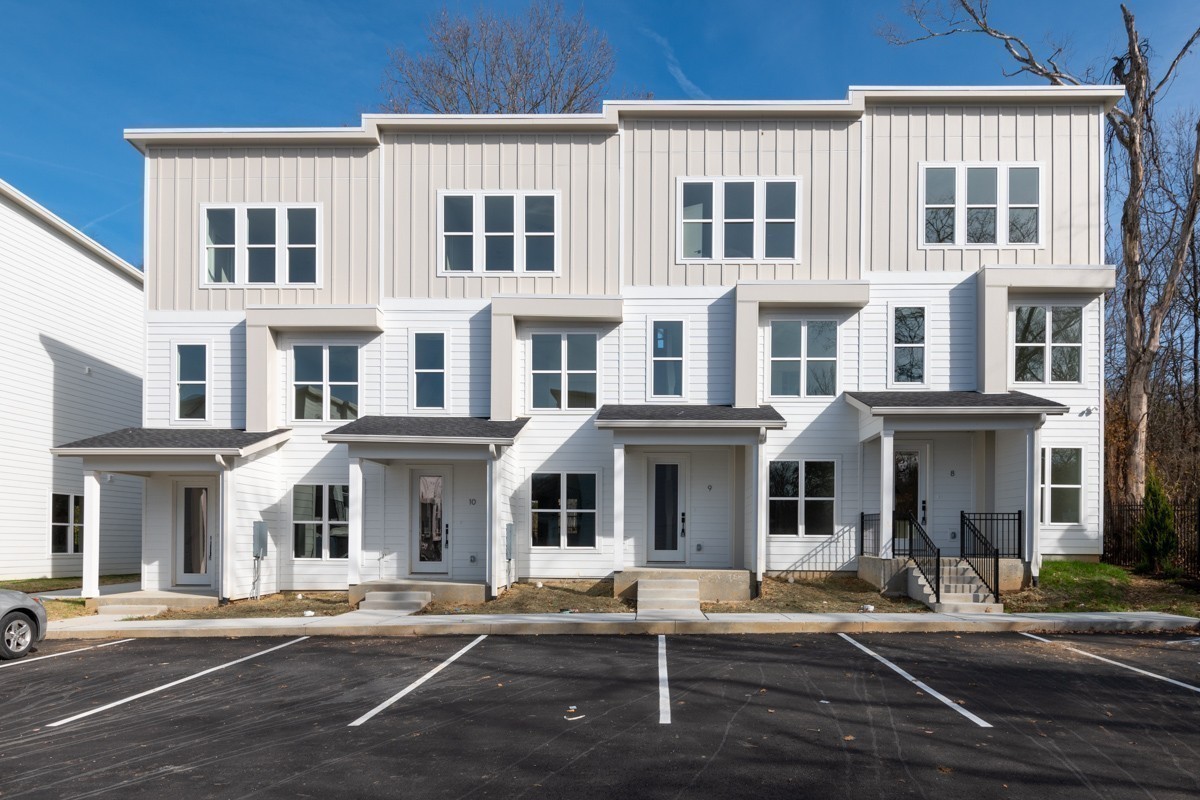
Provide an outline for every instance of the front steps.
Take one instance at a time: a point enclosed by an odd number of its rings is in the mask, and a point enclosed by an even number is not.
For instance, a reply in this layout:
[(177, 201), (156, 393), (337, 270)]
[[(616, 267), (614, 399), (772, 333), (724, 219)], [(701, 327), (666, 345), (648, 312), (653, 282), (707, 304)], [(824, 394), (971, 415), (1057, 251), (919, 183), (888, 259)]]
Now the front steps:
[(181, 587), (156, 590), (143, 590), (105, 595), (86, 599), (85, 607), (100, 614), (120, 614), (124, 616), (148, 616), (160, 613), (164, 610), (189, 609), (216, 607), (219, 603), (218, 596), (199, 590)]
[(639, 579), (636, 585), (636, 607), (638, 619), (674, 619), (687, 618), (704, 619), (700, 608), (700, 585), (697, 579)]
[(1003, 613), (1003, 604), (995, 602), (994, 597), (971, 567), (959, 558), (941, 558), (940, 569), (940, 602), (935, 602), (932, 589), (911, 562), (908, 567), (908, 593), (910, 597), (923, 603), (936, 612), (949, 613)]
[(380, 579), (368, 581), (349, 587), (348, 598), (351, 607), (359, 607), (369, 593), (404, 593), (409, 592), (428, 593), (433, 600), (441, 603), (468, 604), (482, 604), (487, 599), (485, 583), (474, 583), (458, 582), (433, 578), (417, 578)]
[(369, 591), (359, 605), (359, 610), (380, 610), (393, 611), (402, 614), (410, 614), (421, 610), (432, 601), (432, 593), (425, 591)]

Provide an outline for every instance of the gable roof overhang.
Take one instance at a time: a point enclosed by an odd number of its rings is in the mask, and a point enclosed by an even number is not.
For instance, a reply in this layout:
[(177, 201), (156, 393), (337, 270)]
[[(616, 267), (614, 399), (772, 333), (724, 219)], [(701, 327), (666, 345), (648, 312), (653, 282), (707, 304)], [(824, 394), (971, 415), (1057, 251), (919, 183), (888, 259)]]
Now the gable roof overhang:
[(601, 407), (594, 422), (595, 428), (612, 430), (616, 444), (759, 444), (765, 439), (766, 431), (785, 428), (787, 422), (778, 411), (767, 405), (745, 408), (723, 405), (677, 404), (653, 404), (639, 405), (611, 404)]
[(280, 446), (290, 438), (292, 431), (288, 429), (260, 432), (249, 432), (239, 429), (209, 428), (153, 428), (131, 427), (51, 448), (51, 453), (58, 457), (82, 458), (85, 469), (143, 476), (161, 472), (184, 473), (216, 473), (231, 466), (234, 460), (251, 456)]
[(1021, 392), (1014, 391), (991, 394), (972, 391), (906, 391), (848, 392), (844, 394), (847, 403), (859, 410), (859, 441), (867, 441), (886, 431), (896, 432), (971, 431), (1040, 428), (1047, 416), (1067, 414), (1070, 410), (1068, 406)]

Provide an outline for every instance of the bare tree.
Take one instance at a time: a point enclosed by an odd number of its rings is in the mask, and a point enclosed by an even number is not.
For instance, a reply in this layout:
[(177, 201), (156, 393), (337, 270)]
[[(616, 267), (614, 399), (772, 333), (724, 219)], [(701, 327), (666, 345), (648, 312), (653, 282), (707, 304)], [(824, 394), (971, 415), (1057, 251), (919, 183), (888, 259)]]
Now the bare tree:
[(572, 113), (598, 110), (615, 70), (614, 53), (605, 35), (586, 21), (582, 9), (569, 16), (558, 1), (534, 0), (523, 15), (506, 16), (481, 8), (471, 17), (442, 9), (427, 27), (428, 48), (421, 53), (402, 46), (390, 51), (382, 88), (385, 96), (382, 109), (393, 113), (493, 114)]
[[(1125, 98), (1106, 115), (1110, 139), (1119, 147), (1119, 179), (1115, 184), (1121, 206), (1119, 268), (1121, 272), (1120, 298), (1124, 373), (1120, 426), (1126, 437), (1123, 454), (1115, 461), (1121, 468), (1119, 490), (1124, 500), (1139, 500), (1144, 493), (1150, 408), (1153, 390), (1152, 377), (1164, 326), (1172, 306), (1191, 247), (1200, 200), (1200, 120), (1192, 119), (1193, 132), (1184, 174), (1174, 183), (1163, 167), (1164, 152), (1159, 143), (1156, 109), (1176, 76), (1179, 65), (1200, 38), (1200, 27), (1191, 33), (1156, 83), (1152, 79), (1151, 49), (1139, 33), (1133, 12), (1121, 5), (1126, 49), (1114, 57), (1109, 79), (1125, 87)], [(898, 26), (886, 26), (880, 33), (893, 44), (903, 45), (954, 35), (978, 35), (999, 42), (1017, 66), (1005, 75), (1031, 74), (1054, 85), (1078, 85), (1095, 82), (1095, 75), (1073, 73), (1060, 62), (1065, 51), (1060, 45), (1043, 57), (1024, 39), (994, 27), (989, 20), (989, 0), (910, 0), (903, 10), (920, 32), (908, 37)]]

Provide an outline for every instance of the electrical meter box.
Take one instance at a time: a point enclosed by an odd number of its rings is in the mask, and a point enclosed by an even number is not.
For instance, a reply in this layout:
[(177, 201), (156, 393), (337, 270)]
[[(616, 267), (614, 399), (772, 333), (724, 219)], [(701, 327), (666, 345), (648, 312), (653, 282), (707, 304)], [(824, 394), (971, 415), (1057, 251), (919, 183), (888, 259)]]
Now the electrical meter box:
[(253, 524), (253, 558), (263, 559), (267, 556), (268, 544), (268, 529), (266, 521), (255, 521)]
[(514, 527), (513, 523), (506, 523), (506, 538), (505, 542), (506, 546), (505, 555), (507, 561), (512, 561), (514, 557)]

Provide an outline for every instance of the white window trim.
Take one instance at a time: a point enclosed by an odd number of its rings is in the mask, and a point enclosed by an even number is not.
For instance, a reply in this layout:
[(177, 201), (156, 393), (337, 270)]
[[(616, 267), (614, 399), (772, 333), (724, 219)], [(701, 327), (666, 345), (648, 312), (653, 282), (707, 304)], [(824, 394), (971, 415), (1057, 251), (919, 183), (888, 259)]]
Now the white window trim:
[[(323, 207), (320, 203), (214, 203), (201, 203), (198, 222), (199, 258), (198, 262), (199, 284), (204, 289), (216, 289), (323, 288), (323, 273), (322, 254), (324, 250)], [(292, 283), (287, 281), (287, 209), (311, 209), (315, 210), (316, 256), (316, 269), (315, 282)], [(275, 271), (276, 282), (272, 283), (248, 283), (248, 233), (247, 210), (270, 208), (276, 210)], [(234, 280), (231, 284), (209, 281), (207, 269), (207, 214), (210, 209), (233, 209), (235, 213), (234, 260)]]
[[(483, 276), (500, 277), (519, 275), (538, 277), (554, 277), (563, 275), (563, 236), (561, 191), (555, 190), (524, 190), (520, 191), (486, 190), (457, 190), (441, 189), (436, 192), (436, 275), (440, 277), (447, 276)], [(484, 198), (490, 196), (506, 196), (514, 198), (514, 269), (510, 271), (487, 271), (485, 261)], [(554, 269), (545, 271), (526, 271), (525, 266), (525, 198), (529, 196), (550, 196), (554, 201)], [(471, 233), (473, 252), (473, 270), (446, 270), (445, 264), (444, 197), (469, 197), (473, 198), (472, 215), (473, 228)]]
[[(988, 161), (948, 162), (920, 161), (918, 165), (918, 196), (915, 203), (917, 215), (916, 237), (918, 250), (945, 250), (949, 249), (976, 250), (1017, 249), (1030, 250), (1047, 249), (1046, 169), (1044, 162), (1030, 161)], [(966, 243), (967, 195), (967, 169), (980, 167), (997, 168), (997, 243)], [(951, 243), (925, 243), (925, 176), (928, 168), (952, 168), (956, 169), (955, 192), (955, 240)], [(1009, 180), (1009, 168), (1034, 168), (1038, 170), (1038, 241), (1034, 243), (1008, 243)]]
[[(450, 349), (451, 333), (447, 330), (421, 328), (411, 330), (409, 338), (409, 361), (410, 367), (409, 396), (410, 400), (409, 405), (410, 413), (447, 413), (451, 407), (450, 386)], [(440, 371), (443, 376), (443, 389), (442, 406), (417, 406), (417, 372), (432, 373), (438, 370), (418, 370), (416, 364), (416, 339), (418, 335), (439, 335), (443, 337), (443, 367)]]
[[(646, 374), (646, 401), (652, 403), (670, 403), (683, 404), (689, 401), (689, 382), (688, 348), (689, 320), (684, 317), (647, 317), (647, 351)], [(663, 322), (681, 322), (682, 352), (680, 358), (655, 358), (654, 353), (654, 326)], [(669, 361), (679, 360), (681, 364), (681, 393), (677, 395), (658, 395), (654, 393), (654, 364), (658, 360)]]
[[(526, 367), (525, 371), (526, 395), (525, 405), (527, 414), (588, 415), (594, 414), (604, 403), (603, 390), (602, 357), (602, 334), (593, 330), (577, 330), (547, 329), (527, 331), (525, 345)], [(589, 335), (594, 337), (596, 346), (596, 402), (592, 408), (567, 408), (568, 376), (566, 335)], [(559, 373), (562, 377), (563, 403), (562, 408), (543, 408), (533, 406), (533, 337), (543, 335), (560, 337), (561, 361)], [(589, 371), (575, 370), (575, 374), (581, 374)]]
[[(836, 318), (823, 316), (806, 317), (788, 316), (778, 316), (765, 320), (766, 334), (764, 338), (765, 350), (764, 354), (763, 397), (773, 401), (788, 403), (826, 403), (834, 401), (842, 392), (845, 363), (841, 352), (842, 330), (842, 321)], [(774, 322), (799, 322), (803, 324), (801, 356), (798, 358), (780, 358), (781, 361), (801, 361), (801, 395), (772, 395), (772, 366), (775, 359), (772, 355), (773, 326)], [(835, 384), (833, 394), (809, 396), (807, 392), (808, 336), (808, 325), (812, 322), (829, 322), (835, 325)], [(819, 361), (827, 361), (831, 359), (820, 357)]]
[[(171, 411), (171, 421), (173, 426), (187, 426), (204, 427), (213, 425), (213, 339), (187, 339), (170, 339)], [(205, 386), (206, 394), (205, 411), (207, 415), (202, 419), (183, 418), (179, 416), (179, 377), (178, 348), (182, 345), (205, 345)], [(187, 383), (196, 383), (189, 380)]]
[[(350, 556), (334, 558), (329, 555), (330, 535), (330, 525), (345, 525), (349, 528), (350, 506), (356, 500), (349, 492), (349, 483), (314, 483), (299, 482), (294, 484), (288, 492), (289, 524), (289, 547), (288, 552), (292, 561), (302, 563), (317, 563), (322, 562), (345, 563)], [(299, 486), (314, 486), (320, 487), (322, 494), (322, 520), (296, 520), (295, 515), (295, 489)], [(321, 525), (322, 553), (321, 557), (295, 556), (295, 524), (317, 524)], [(336, 486), (347, 486), (347, 521), (331, 521), (329, 517), (331, 505), (329, 498), (329, 488)]]
[[(1039, 454), (1042, 480), (1038, 480), (1040, 518), (1038, 522), (1040, 528), (1060, 531), (1065, 530), (1076, 530), (1087, 527), (1088, 516), (1087, 495), (1088, 481), (1088, 448), (1081, 444), (1055, 444), (1042, 441), (1041, 446), (1042, 450)], [(1051, 522), (1051, 508), (1050, 497), (1052, 485), (1050, 481), (1050, 453), (1051, 449), (1065, 449), (1078, 450), (1080, 454), (1079, 522)], [(1077, 488), (1073, 485), (1054, 485), (1058, 488)]]
[[(887, 358), (887, 388), (901, 390), (908, 389), (929, 389), (931, 385), (930, 378), (930, 316), (928, 304), (897, 301), (889, 301), (887, 308), (888, 353)], [(897, 346), (911, 347), (916, 345), (897, 345), (895, 341), (895, 311), (901, 308), (918, 308), (923, 310), (924, 316), (924, 342), (921, 346), (924, 350), (924, 382), (901, 382), (895, 380), (895, 350)]]
[[(47, 504), (48, 534), (46, 546), (48, 555), (53, 558), (78, 557), (82, 555), (83, 551), (74, 549), (74, 540), (73, 531), (75, 526), (84, 524), (83, 520), (76, 521), (74, 518), (75, 498), (80, 498), (81, 502), (85, 500), (82, 492), (77, 493), (73, 491), (56, 491), (51, 489), (47, 498)], [(62, 494), (69, 497), (68, 510), (67, 536), (68, 552), (53, 552), (53, 535), (56, 525), (54, 521), (53, 508), (55, 494)]]
[[(601, 472), (593, 470), (557, 469), (546, 467), (539, 469), (533, 469), (528, 472), (529, 490), (529, 504), (526, 508), (529, 512), (529, 520), (526, 541), (532, 553), (572, 552), (577, 553), (597, 553), (601, 551), (601, 540), (602, 534), (600, 513), (603, 506)], [(567, 545), (567, 534), (565, 514), (572, 510), (565, 508), (566, 494), (566, 477), (568, 475), (592, 475), (595, 481), (595, 509), (575, 510), (584, 513), (593, 513), (596, 519), (595, 532), (595, 545), (591, 547), (573, 547)], [(565, 506), (556, 511), (560, 516), (560, 542), (558, 546), (534, 545), (532, 537), (533, 518), (535, 513), (548, 513), (550, 509), (536, 510), (532, 508), (532, 483), (534, 474), (557, 474), (560, 480), (560, 503)]]
[[(744, 264), (802, 264), (802, 235), (803, 179), (800, 175), (778, 176), (677, 176), (676, 181), (675, 204), (675, 264), (701, 263)], [(728, 260), (724, 258), (724, 183), (755, 183), (754, 257)], [(766, 208), (765, 200), (767, 183), (794, 183), (796, 200), (794, 257), (790, 259), (766, 259), (765, 254)], [(684, 185), (690, 183), (711, 183), (713, 188), (712, 205), (712, 258), (686, 258), (682, 255), (684, 238), (683, 201)]]
[[(830, 541), (838, 535), (840, 515), (840, 500), (842, 485), (842, 470), (841, 459), (836, 456), (810, 455), (812, 456), (785, 457), (781, 456), (768, 459), (768, 506), (765, 512), (768, 516), (768, 539), (783, 542), (799, 542), (807, 540), (819, 540)], [(833, 528), (832, 534), (808, 534), (805, 530), (804, 503), (806, 499), (826, 500), (831, 498), (806, 498), (804, 494), (804, 486), (806, 465), (811, 462), (829, 462), (834, 464)], [(799, 482), (797, 498), (777, 498), (770, 495), (769, 482), (770, 464), (775, 462), (798, 462), (801, 466), (798, 476)], [(770, 502), (774, 499), (791, 501), (795, 500), (798, 504), (797, 532), (793, 534), (770, 534), (769, 522)]]
[[(1060, 387), (1089, 388), (1087, 360), (1089, 339), (1088, 334), (1088, 310), (1090, 302), (1075, 299), (1067, 300), (1050, 300), (1040, 297), (1028, 297), (1012, 302), (1008, 310), (1008, 327), (1007, 346), (1008, 378), (1010, 387), (1020, 388), (1037, 387)], [(1044, 377), (1043, 381), (1017, 381), (1016, 376), (1016, 311), (1018, 307), (1041, 307), (1047, 310), (1045, 339), (1042, 345), (1045, 349)], [(1081, 341), (1078, 345), (1070, 344), (1052, 344), (1052, 309), (1055, 307), (1079, 308), (1081, 313)], [(1051, 347), (1077, 347), (1080, 351), (1080, 379), (1076, 381), (1051, 381)]]
[[(368, 415), (364, 405), (364, 353), (365, 347), (361, 342), (300, 339), (288, 341), (286, 348), (287, 357), (286, 376), (287, 380), (285, 393), (286, 417), (290, 424), (305, 426), (345, 425), (355, 420), (330, 419), (329, 414), (330, 391), (329, 368), (329, 347), (354, 347), (357, 351), (357, 361), (358, 379), (355, 384), (358, 388), (358, 411), (356, 420)], [(296, 384), (294, 348), (298, 346), (322, 347), (322, 370), (323, 406), (321, 419), (300, 419), (295, 416), (295, 388)], [(337, 382), (333, 385), (351, 385), (347, 382)]]

